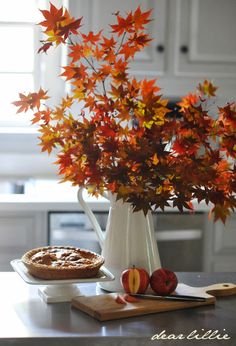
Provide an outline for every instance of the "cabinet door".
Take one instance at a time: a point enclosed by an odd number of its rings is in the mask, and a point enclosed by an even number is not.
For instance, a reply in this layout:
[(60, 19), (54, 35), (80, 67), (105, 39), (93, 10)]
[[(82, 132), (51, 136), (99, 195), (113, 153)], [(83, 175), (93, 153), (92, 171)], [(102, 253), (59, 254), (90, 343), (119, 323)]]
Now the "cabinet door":
[(236, 214), (232, 214), (227, 220), (225, 226), (220, 222), (215, 223), (214, 244), (214, 253), (217, 255), (234, 255), (236, 261)]
[(236, 78), (236, 72), (236, 0), (178, 0), (176, 6), (177, 12), (176, 35), (177, 33), (176, 48), (176, 57), (175, 74), (183, 76), (194, 76), (230, 78)]
[(123, 15), (128, 11), (135, 10), (140, 5), (142, 10), (146, 11), (153, 8), (152, 18), (154, 19), (148, 24), (148, 30), (150, 35), (153, 39), (148, 47), (147, 47), (141, 52), (136, 55), (134, 63), (131, 64), (131, 70), (130, 72), (136, 75), (149, 74), (153, 76), (163, 74), (165, 69), (165, 60), (166, 51), (165, 47), (166, 35), (166, 18), (167, 10), (166, 8), (167, 4), (166, 0), (139, 0), (135, 1), (131, 0), (69, 0), (69, 9), (74, 17), (84, 16), (82, 31), (84, 32), (93, 31), (97, 32), (103, 28), (103, 35), (109, 35), (111, 30), (109, 24), (115, 23), (115, 18), (111, 15), (119, 10), (121, 15)]
[(0, 271), (7, 271), (12, 270), (10, 265), (10, 261), (14, 259), (19, 258), (27, 251), (35, 247), (41, 246), (45, 246), (47, 243), (47, 217), (46, 213), (39, 212), (35, 213), (16, 212), (14, 213), (10, 213), (0, 214)]
[(214, 226), (214, 236), (213, 249), (214, 253), (212, 258), (213, 266), (214, 271), (236, 271), (236, 215), (235, 213), (230, 216), (226, 222), (225, 227), (221, 222), (217, 222)]
[(231, 256), (225, 256), (222, 258), (218, 258), (213, 262), (212, 271), (215, 272), (235, 272), (236, 270), (236, 264), (235, 257)]

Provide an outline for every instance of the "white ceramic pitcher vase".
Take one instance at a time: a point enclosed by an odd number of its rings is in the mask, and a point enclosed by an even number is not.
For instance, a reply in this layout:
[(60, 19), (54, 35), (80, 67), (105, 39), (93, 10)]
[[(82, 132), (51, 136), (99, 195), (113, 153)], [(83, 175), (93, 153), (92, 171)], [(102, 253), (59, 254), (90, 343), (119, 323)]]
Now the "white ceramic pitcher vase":
[(142, 211), (137, 212), (133, 212), (131, 205), (120, 200), (116, 202), (116, 196), (110, 192), (102, 196), (110, 200), (110, 208), (106, 228), (106, 232), (102, 231), (98, 222), (92, 211), (84, 199), (82, 195), (84, 188), (80, 188), (78, 192), (78, 199), (85, 212), (89, 218), (94, 229), (98, 237), (99, 242), (102, 249), (102, 255), (105, 259), (105, 266), (112, 272), (115, 277), (114, 281), (100, 283), (99, 286), (104, 289), (110, 291), (121, 291), (122, 287), (120, 282), (120, 278), (122, 271), (134, 265), (146, 269), (150, 274), (156, 269), (161, 267), (159, 255), (154, 230), (152, 215), (149, 212), (146, 217)]

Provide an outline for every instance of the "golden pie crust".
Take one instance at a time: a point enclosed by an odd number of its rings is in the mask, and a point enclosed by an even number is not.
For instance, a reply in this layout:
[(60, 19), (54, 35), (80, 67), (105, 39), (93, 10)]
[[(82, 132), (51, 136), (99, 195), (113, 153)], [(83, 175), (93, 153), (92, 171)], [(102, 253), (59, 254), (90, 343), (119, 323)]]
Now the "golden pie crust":
[(86, 250), (69, 246), (49, 246), (45, 247), (41, 247), (30, 250), (22, 256), (22, 261), (27, 268), (29, 273), (33, 276), (42, 279), (47, 279), (51, 280), (64, 279), (91, 278), (97, 275), (100, 268), (104, 262), (104, 258), (96, 253)]

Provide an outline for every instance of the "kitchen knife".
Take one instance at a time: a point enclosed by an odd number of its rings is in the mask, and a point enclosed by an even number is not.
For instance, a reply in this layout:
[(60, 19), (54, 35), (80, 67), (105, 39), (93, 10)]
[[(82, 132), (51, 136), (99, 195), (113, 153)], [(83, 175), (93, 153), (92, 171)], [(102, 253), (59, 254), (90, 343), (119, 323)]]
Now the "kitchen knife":
[(140, 297), (140, 298), (149, 299), (159, 299), (163, 300), (180, 301), (197, 301), (202, 302), (206, 301), (206, 298), (202, 297), (195, 296), (181, 295), (169, 295), (163, 296), (147, 294), (132, 294), (130, 293), (131, 296)]

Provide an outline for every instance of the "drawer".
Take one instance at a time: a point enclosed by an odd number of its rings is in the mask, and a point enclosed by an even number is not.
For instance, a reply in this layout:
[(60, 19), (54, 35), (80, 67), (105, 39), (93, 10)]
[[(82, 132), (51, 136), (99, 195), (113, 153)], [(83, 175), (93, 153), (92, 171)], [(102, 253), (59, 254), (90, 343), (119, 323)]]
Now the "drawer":
[(33, 217), (18, 217), (11, 216), (13, 217), (0, 217), (0, 248), (5, 247), (11, 248), (16, 246), (19, 247), (26, 247), (28, 243), (32, 243), (33, 237), (34, 237), (35, 221)]
[(214, 273), (215, 272), (235, 272), (236, 270), (236, 256), (224, 256), (220, 257), (219, 255), (219, 257), (215, 259), (213, 265), (212, 265)]
[(214, 227), (214, 231), (213, 235), (214, 239), (213, 243), (214, 245), (214, 253), (217, 254), (224, 254), (228, 255), (232, 254), (236, 255), (236, 215), (234, 214), (228, 218), (225, 225), (224, 226), (221, 222), (217, 222)]

